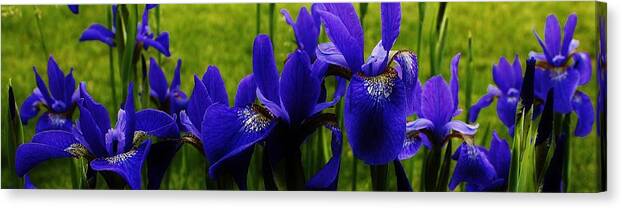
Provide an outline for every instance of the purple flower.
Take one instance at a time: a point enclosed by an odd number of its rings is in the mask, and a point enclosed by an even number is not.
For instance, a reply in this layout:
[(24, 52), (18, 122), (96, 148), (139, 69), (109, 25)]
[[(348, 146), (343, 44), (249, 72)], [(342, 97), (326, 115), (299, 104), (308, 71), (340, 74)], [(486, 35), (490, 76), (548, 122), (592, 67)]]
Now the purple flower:
[(406, 131), (407, 138), (403, 144), (402, 151), (399, 155), (400, 160), (406, 159), (415, 155), (419, 149), (420, 145), (423, 144), (427, 147), (435, 146), (439, 147), (445, 144), (449, 138), (457, 136), (460, 137), (472, 137), (477, 131), (478, 125), (470, 125), (458, 120), (453, 120), (454, 117), (460, 114), (462, 110), (458, 108), (458, 94), (459, 90), (458, 71), (458, 66), (460, 58), (460, 54), (456, 54), (451, 61), (451, 81), (449, 86), (439, 74), (429, 79), (422, 88), (421, 93), (415, 100), (419, 100), (421, 104), (415, 104), (418, 108), (418, 119), (407, 124)]
[(174, 76), (169, 86), (163, 71), (161, 69), (154, 58), (150, 58), (149, 73), (149, 79), (150, 93), (151, 99), (155, 101), (157, 105), (160, 110), (165, 111), (172, 115), (178, 113), (185, 108), (187, 101), (187, 97), (185, 93), (180, 89), (181, 82), (180, 77), (180, 68), (182, 63), (181, 59), (178, 59), (175, 69)]
[(361, 24), (352, 4), (332, 3), (328, 4), (317, 4), (317, 11), (326, 28), (326, 33), (332, 42), (320, 44), (316, 51), (317, 59), (327, 63), (349, 69), (352, 75), (345, 100), (345, 110), (344, 114), (346, 131), (354, 156), (372, 165), (385, 164), (397, 158), (405, 139), (406, 116), (412, 109), (410, 103), (415, 88), (417, 64), (415, 55), (406, 51), (398, 53), (392, 60), (402, 56), (401, 63), (398, 58), (397, 64), (390, 66), (389, 53), (399, 34), (401, 18), (401, 9), (399, 3), (381, 3), (382, 37), (366, 61), (363, 56), (364, 47), (363, 32)]
[(515, 122), (515, 117), (517, 105), (520, 98), (520, 92), (523, 80), (522, 73), (522, 68), (518, 56), (515, 56), (513, 64), (510, 64), (505, 57), (501, 57), (498, 64), (493, 65), (492, 70), (493, 78), (496, 86), (490, 85), (488, 87), (488, 91), (477, 103), (470, 107), (468, 121), (471, 123), (475, 122), (481, 109), (489, 106), (495, 98), (498, 98), (497, 107), (497, 116), (509, 130), (511, 136), (513, 134)]
[(495, 131), (490, 144), (490, 150), (487, 150), (483, 147), (475, 145), (465, 141), (456, 151), (451, 158), (457, 161), (455, 169), (449, 184), (449, 189), (453, 190), (462, 182), (467, 182), (466, 190), (479, 192), (484, 191), (505, 191), (507, 185), (510, 167), (511, 155), (509, 145), (506, 140), (500, 138)]
[[(138, 25), (136, 37), (137, 45), (142, 47), (146, 50), (151, 46), (167, 57), (170, 57), (169, 44), (169, 32), (163, 32), (154, 38), (154, 34), (150, 31), (148, 18), (149, 16), (149, 11), (157, 6), (149, 4), (145, 6), (145, 8), (142, 17), (142, 21)], [(111, 47), (115, 47), (115, 36), (116, 32), (115, 27), (109, 29), (102, 25), (97, 23), (96, 23), (89, 26), (82, 34), (79, 41), (99, 41), (105, 43)], [(117, 10), (117, 5), (113, 5), (112, 8), (114, 18), (113, 22), (116, 22)]]
[(95, 171), (108, 171), (118, 174), (133, 189), (141, 189), (141, 170), (143, 162), (149, 151), (151, 142), (135, 135), (145, 135), (159, 137), (169, 129), (176, 128), (173, 118), (163, 112), (155, 110), (145, 110), (135, 113), (132, 89), (132, 84), (128, 90), (128, 96), (123, 109), (119, 110), (116, 125), (111, 128), (108, 111), (100, 104), (94, 101), (86, 91), (86, 87), (83, 82), (80, 86), (80, 100), (78, 104), (80, 111), (80, 117), (78, 122), (71, 132), (55, 130), (40, 132), (34, 135), (30, 143), (20, 145), (16, 152), (16, 171), (19, 176), (24, 176), (35, 166), (44, 161), (57, 158), (67, 158), (71, 157), (78, 158), (83, 157), (89, 159), (89, 168)]
[(29, 97), (25, 100), (20, 109), (21, 120), (23, 124), (27, 124), (28, 121), (37, 115), (41, 107), (48, 110), (39, 119), (35, 128), (35, 132), (39, 132), (47, 130), (70, 130), (72, 125), (71, 118), (77, 101), (78, 95), (75, 85), (75, 81), (72, 73), (74, 68), (65, 76), (52, 56), (50, 56), (47, 67), (49, 90), (37, 71), (36, 67), (33, 67), (37, 86)]
[(317, 58), (315, 53), (318, 44), (318, 40), (320, 32), (320, 18), (317, 11), (318, 4), (313, 4), (311, 10), (311, 15), (305, 7), (301, 7), (298, 14), (297, 21), (294, 21), (289, 12), (285, 9), (281, 9), (281, 13), (284, 17), (286, 21), (293, 29), (298, 47), (298, 49), (305, 51), (311, 60), (313, 61)]
[(544, 42), (534, 30), (534, 33), (544, 53), (539, 53), (531, 52), (530, 56), (535, 57), (537, 61), (536, 65), (535, 80), (535, 96), (541, 100), (545, 100), (548, 89), (553, 88), (555, 92), (554, 103), (554, 111), (560, 113), (569, 113), (574, 110), (580, 121), (575, 129), (575, 136), (587, 136), (591, 131), (594, 118), (594, 112), (589, 96), (576, 89), (580, 86), (586, 85), (590, 81), (592, 68), (590, 58), (588, 53), (576, 51), (579, 45), (578, 41), (573, 39), (577, 18), (576, 14), (572, 14), (568, 16), (564, 29), (564, 35), (562, 40), (560, 24), (556, 16), (552, 15), (547, 16), (545, 27), (545, 40)]

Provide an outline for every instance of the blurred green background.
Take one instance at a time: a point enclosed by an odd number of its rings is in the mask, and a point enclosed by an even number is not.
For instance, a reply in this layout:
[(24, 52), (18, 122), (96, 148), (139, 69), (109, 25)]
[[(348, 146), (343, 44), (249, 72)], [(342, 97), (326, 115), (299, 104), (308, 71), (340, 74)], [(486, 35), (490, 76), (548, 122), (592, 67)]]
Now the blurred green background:
[[(92, 23), (106, 23), (106, 13), (110, 5), (81, 5), (79, 15), (73, 15), (65, 5), (12, 6), (4, 4), (1, 9), (2, 13), (1, 79), (2, 83), (2, 179), (6, 179), (8, 162), (6, 147), (7, 131), (7, 83), (11, 79), (19, 105), (31, 93), (35, 85), (32, 67), (36, 66), (45, 79), (48, 55), (53, 55), (62, 69), (66, 72), (73, 66), (76, 80), (87, 82), (88, 89), (95, 99), (107, 106), (114, 121), (117, 108), (112, 106), (108, 77), (108, 47), (98, 42), (78, 42), (81, 32)], [(486, 92), (487, 85), (492, 83), (491, 68), (502, 55), (512, 60), (517, 53), (523, 63), (529, 52), (541, 50), (531, 31), (535, 29), (542, 35), (545, 18), (548, 14), (556, 14), (563, 23), (567, 15), (577, 12), (579, 20), (574, 37), (581, 42), (579, 50), (588, 52), (592, 58), (596, 55), (596, 45), (595, 2), (453, 2), (448, 4), (447, 14), (449, 21), (446, 47), (442, 56), (442, 67), (435, 70), (449, 78), (449, 60), (455, 53), (462, 52), (463, 56), (460, 66), (461, 83), (464, 88), (466, 73), (473, 73), (473, 103)], [(193, 85), (193, 74), (202, 75), (208, 65), (217, 65), (225, 81), (230, 100), (233, 101), (238, 81), (252, 71), (252, 45), (256, 32), (256, 4), (195, 4), (191, 5), (161, 5), (161, 31), (170, 31), (170, 58), (162, 57), (161, 65), (170, 82), (176, 60), (182, 58), (182, 88), (189, 96)], [(571, 192), (596, 192), (599, 186), (598, 157), (599, 146), (595, 126), (591, 135), (585, 138), (572, 138)], [(187, 144), (178, 155), (170, 168), (163, 187), (173, 189), (205, 189), (204, 158)], [(371, 184), (368, 167), (360, 161), (353, 161), (351, 150), (345, 141), (338, 190), (351, 190), (356, 182), (356, 190), (370, 190)], [(276, 4), (274, 46), (277, 62), (280, 69), (288, 53), (292, 52), (296, 46), (292, 30), (279, 13), (280, 9), (287, 8), (295, 18), (301, 5), (310, 8), (310, 4)], [(31, 179), (40, 188), (71, 188), (71, 180), (69, 176), (69, 160), (57, 160), (44, 163), (32, 171)], [(402, 18), (401, 33), (393, 49), (417, 49), (418, 3), (402, 3)], [(434, 24), (439, 3), (426, 3), (426, 13), (421, 47), (419, 72), (422, 83), (429, 75), (429, 47), (434, 45), (427, 41)], [(367, 55), (380, 39), (379, 3), (371, 3), (363, 23), (365, 34), (365, 49)], [(504, 138), (508, 138), (506, 129), (496, 117), (496, 102), (490, 107), (482, 111), (478, 120), (481, 130), (476, 140), (485, 142), (494, 129)], [(419, 190), (422, 158), (420, 154), (403, 162), (415, 190)], [(466, 72), (467, 37), (470, 32), (473, 38), (473, 71)], [(261, 33), (268, 33), (269, 10), (267, 4), (261, 4)], [(581, 87), (592, 99), (595, 105), (597, 88), (595, 72), (589, 85)], [(253, 163), (249, 177), (249, 189), (262, 189), (261, 180), (254, 178), (253, 173), (257, 169)], [(33, 121), (25, 127), (25, 141), (29, 141), (34, 131)], [(320, 160), (306, 172), (313, 173), (324, 161)], [(310, 142), (303, 147), (303, 152), (312, 148), (314, 143)], [(464, 90), (461, 90), (460, 105), (464, 108)], [(324, 130), (323, 142), (328, 143), (329, 133)], [(146, 55), (158, 56), (154, 49), (150, 49)], [(330, 151), (323, 151), (324, 157), (312, 157), (328, 159)], [(151, 12), (152, 31), (155, 24), (155, 15)], [(303, 153), (304, 160), (309, 161), (310, 154)], [(466, 110), (457, 119), (465, 120)], [(353, 162), (357, 163), (356, 175), (353, 167)], [(486, 128), (490, 128), (488, 135), (483, 135)], [(460, 141), (454, 141), (456, 148)]]

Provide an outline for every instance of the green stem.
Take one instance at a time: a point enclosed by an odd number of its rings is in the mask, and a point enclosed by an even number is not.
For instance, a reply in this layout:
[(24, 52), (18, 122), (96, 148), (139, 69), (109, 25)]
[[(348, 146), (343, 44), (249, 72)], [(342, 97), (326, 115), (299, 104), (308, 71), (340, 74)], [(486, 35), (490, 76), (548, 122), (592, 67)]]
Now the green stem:
[(572, 171), (571, 166), (572, 168), (572, 147), (571, 143), (572, 139), (569, 133), (570, 117), (569, 113), (568, 115), (567, 113), (564, 117), (562, 125), (562, 134), (563, 134), (567, 135), (564, 144), (563, 151), (564, 149), (564, 157), (562, 177), (563, 185), (563, 192), (570, 192), (572, 187), (571, 185)]
[(40, 44), (44, 53), (44, 57), (47, 59), (50, 54), (47, 48), (45, 43), (44, 38), (43, 32), (41, 26), (41, 12), (37, 7), (33, 7), (35, 8), (35, 19), (36, 25), (40, 38)]
[(433, 148), (427, 156), (425, 163), (425, 167), (424, 171), (425, 177), (425, 184), (424, 191), (436, 191), (436, 183), (438, 179), (438, 175), (439, 169), (441, 165), (441, 149), (440, 145), (434, 144), (433, 143)]
[(275, 39), (275, 35), (274, 31), (275, 27), (275, 3), (270, 3), (269, 6), (269, 34), (272, 42), (274, 43)]
[[(109, 78), (111, 93), (113, 104), (115, 108), (119, 107), (117, 99), (116, 89), (115, 72), (114, 65), (114, 61), (113, 48), (109, 46), (109, 54), (108, 52), (109, 58), (108, 60), (109, 64)], [(107, 16), (108, 28), (112, 28), (114, 23), (112, 21), (113, 18), (110, 9), (106, 8)]]
[(370, 165), (370, 171), (372, 182), (372, 190), (375, 191), (388, 191), (388, 186), (387, 188), (388, 182), (388, 165), (386, 164), (384, 165)]
[(438, 180), (436, 184), (437, 184), (436, 191), (446, 191), (448, 186), (450, 171), (452, 148), (452, 142), (448, 140), (446, 147), (440, 171)]
[(261, 5), (262, 4), (258, 3), (256, 5), (256, 34), (259, 34), (260, 33), (261, 23)]

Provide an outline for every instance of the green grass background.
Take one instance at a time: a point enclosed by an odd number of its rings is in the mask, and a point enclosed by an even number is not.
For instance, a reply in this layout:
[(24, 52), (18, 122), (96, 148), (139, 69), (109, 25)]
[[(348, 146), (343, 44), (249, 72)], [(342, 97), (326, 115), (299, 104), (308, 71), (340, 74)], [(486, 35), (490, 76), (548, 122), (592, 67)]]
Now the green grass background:
[[(47, 57), (52, 54), (66, 73), (73, 66), (76, 80), (87, 82), (88, 89), (95, 99), (107, 106), (113, 119), (116, 115), (116, 110), (113, 106), (108, 82), (108, 47), (98, 42), (78, 42), (81, 32), (92, 23), (106, 23), (106, 12), (110, 7), (106, 5), (81, 5), (79, 15), (74, 15), (63, 5), (13, 6), (2, 5), (1, 61), (2, 101), (2, 179), (6, 179), (8, 162), (6, 149), (7, 129), (7, 81), (12, 80), (19, 105), (31, 92), (35, 85), (32, 67), (36, 66), (45, 79)], [(486, 92), (487, 85), (492, 82), (491, 67), (502, 55), (511, 59), (517, 53), (523, 63), (529, 52), (541, 50), (532, 33), (533, 28), (543, 35), (545, 17), (549, 14), (556, 14), (563, 23), (567, 15), (574, 12), (580, 17), (574, 37), (581, 42), (580, 50), (589, 52), (591, 57), (596, 56), (596, 45), (595, 2), (508, 2), (464, 3), (454, 2), (448, 4), (448, 36), (441, 66), (437, 71), (449, 78), (449, 60), (455, 53), (462, 52), (463, 56), (460, 66), (460, 77), (465, 77), (466, 73), (474, 73), (473, 102)], [(161, 30), (170, 32), (170, 58), (162, 58), (161, 65), (170, 80), (177, 57), (182, 59), (182, 89), (189, 95), (193, 85), (193, 74), (201, 75), (208, 65), (217, 65), (224, 78), (230, 100), (233, 101), (238, 81), (252, 71), (252, 45), (256, 32), (256, 4), (195, 4), (191, 5), (161, 5)], [(598, 190), (598, 143), (595, 126), (592, 134), (585, 138), (572, 138), (571, 191), (582, 192), (594, 192)], [(190, 147), (184, 147), (171, 166), (164, 187), (175, 189), (205, 189), (204, 160), (198, 152)], [(68, 160), (57, 160), (44, 163), (32, 171), (32, 180), (39, 188), (71, 188)], [(282, 8), (287, 8), (295, 17), (302, 5), (310, 8), (309, 4), (276, 4), (274, 46), (279, 69), (287, 55), (296, 48), (293, 32), (278, 12)], [(345, 141), (338, 190), (352, 190), (352, 182), (356, 183), (356, 190), (370, 190), (369, 167), (358, 161), (356, 179), (351, 178), (354, 174), (351, 150)], [(401, 33), (393, 49), (417, 49), (418, 10), (417, 3), (402, 3), (402, 20)], [(419, 56), (421, 81), (429, 76), (429, 31), (436, 20), (437, 3), (427, 3), (422, 46)], [(379, 3), (371, 3), (363, 23), (365, 34), (365, 50), (367, 55), (381, 37)], [(476, 139), (483, 140), (491, 135), (482, 135), (486, 126), (508, 139), (507, 131), (496, 116), (496, 102), (490, 107), (482, 111), (478, 121), (482, 129)], [(404, 162), (414, 188), (418, 191), (422, 159), (420, 154)], [(467, 39), (469, 31), (473, 37), (473, 71), (466, 72)], [(588, 93), (595, 105), (597, 88), (595, 72), (592, 81), (580, 89)], [(263, 3), (261, 14), (261, 33), (268, 33), (268, 5)], [(249, 188), (262, 189), (260, 180), (252, 176), (253, 164), (248, 178), (252, 181)], [(34, 130), (34, 121), (25, 126), (25, 141), (30, 140)], [(41, 36), (37, 28), (35, 15), (41, 16)], [(307, 171), (311, 173), (325, 161), (320, 161)], [(323, 142), (328, 143), (328, 132), (324, 130)], [(303, 150), (312, 149), (313, 142), (304, 145)], [(152, 31), (155, 24), (155, 15), (151, 13)], [(158, 56), (151, 48), (146, 55)], [(466, 112), (457, 117), (464, 121)], [(324, 160), (331, 154), (324, 150)], [(464, 89), (459, 98), (464, 101)], [(100, 177), (100, 187), (105, 187)], [(454, 141), (454, 149), (460, 141)], [(45, 44), (46, 52), (42, 46), (42, 40)]]

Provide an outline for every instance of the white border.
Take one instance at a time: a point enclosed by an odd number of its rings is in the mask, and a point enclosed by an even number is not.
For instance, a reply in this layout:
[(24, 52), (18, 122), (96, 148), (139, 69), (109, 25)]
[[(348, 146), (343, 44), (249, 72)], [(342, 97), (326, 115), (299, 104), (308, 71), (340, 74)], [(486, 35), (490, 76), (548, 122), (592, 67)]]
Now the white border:
[[(622, 110), (615, 107), (622, 106), (621, 98), (617, 92), (622, 89), (622, 76), (617, 69), (622, 69), (619, 49), (622, 48), (622, 42), (615, 41), (615, 37), (622, 37), (620, 28), (613, 24), (620, 21), (622, 10), (622, 1), (606, 1), (608, 5), (608, 42), (608, 61), (609, 75), (608, 116), (609, 131), (608, 142), (609, 192), (593, 194), (527, 194), (505, 193), (389, 193), (367, 192), (259, 192), (205, 191), (106, 191), (6, 190), (0, 190), (0, 207), (79, 207), (83, 208), (114, 207), (144, 207), (153, 208), (164, 207), (168, 208), (189, 207), (269, 207), (273, 208), (284, 207), (311, 207), (315, 208), (336, 207), (372, 207), (376, 208), (399, 207), (482, 207), (506, 208), (515, 207), (550, 207), (554, 208), (589, 207), (622, 207), (620, 171), (622, 133), (615, 131), (622, 122)], [(27, 0), (3, 0), (0, 4), (65, 4), (69, 3), (92, 4), (118, 3), (118, 1), (75, 0), (71, 1)], [(215, 0), (152, 0), (153, 3), (191, 3), (274, 2), (276, 1), (240, 0), (229, 1)], [(148, 1), (126, 0), (127, 3), (144, 3)], [(295, 2), (295, 0), (279, 0), (275, 2)]]

